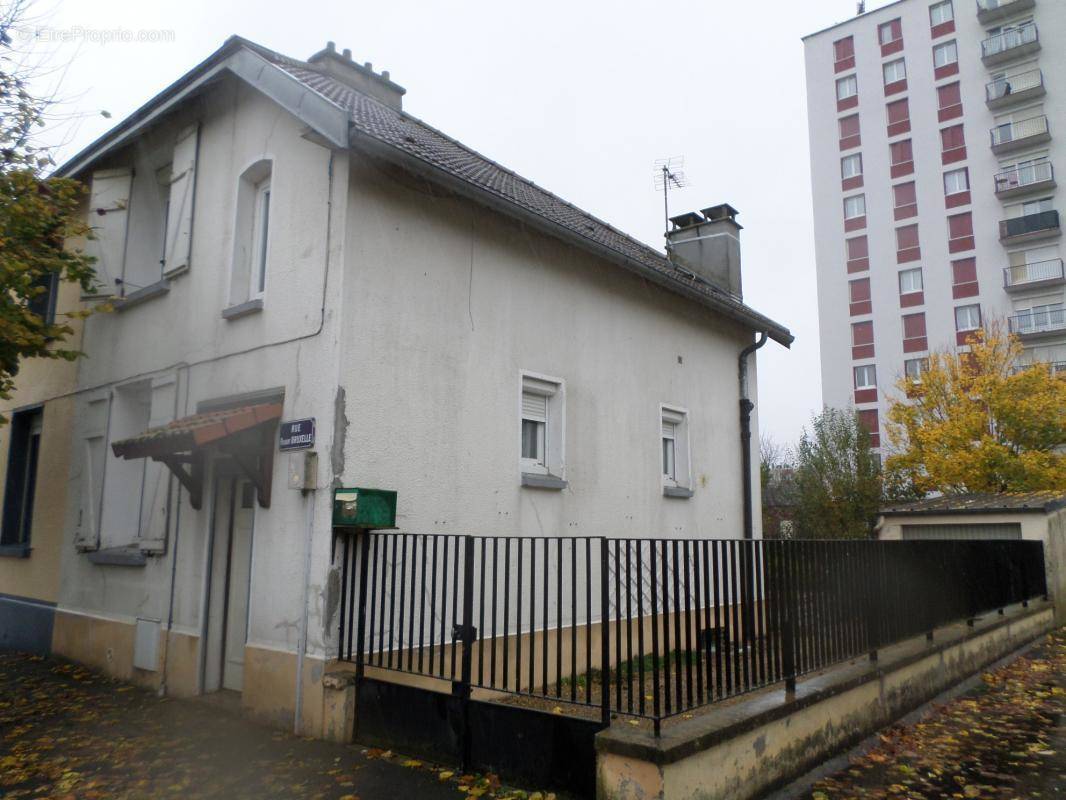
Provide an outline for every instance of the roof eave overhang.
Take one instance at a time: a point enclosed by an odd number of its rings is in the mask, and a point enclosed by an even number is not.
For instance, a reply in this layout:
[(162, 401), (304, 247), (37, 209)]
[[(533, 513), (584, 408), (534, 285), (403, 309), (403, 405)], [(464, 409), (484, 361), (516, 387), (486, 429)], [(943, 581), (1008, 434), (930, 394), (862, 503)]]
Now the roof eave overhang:
[(940, 516), (988, 515), (1021, 514), (1047, 514), (1064, 506), (1057, 504), (1049, 506), (1024, 507), (1012, 508), (937, 509), (891, 510), (883, 510), (879, 512), (882, 517)]
[(478, 186), (455, 176), (413, 155), (353, 128), (349, 135), (351, 147), (394, 163), (411, 172), (549, 235), (567, 242), (619, 265), (657, 285), (715, 311), (723, 316), (752, 330), (767, 333), (768, 337), (788, 348), (795, 339), (786, 328), (758, 314), (751, 313), (692, 288), (617, 251), (579, 234)]
[(331, 145), (342, 149), (348, 147), (349, 117), (347, 110), (306, 86), (293, 76), (254, 51), (242, 45), (226, 44), (218, 51), (57, 169), (56, 175), (72, 177), (84, 172), (102, 157), (126, 145), (165, 115), (226, 74), (233, 74), (270, 98), (318, 133)]

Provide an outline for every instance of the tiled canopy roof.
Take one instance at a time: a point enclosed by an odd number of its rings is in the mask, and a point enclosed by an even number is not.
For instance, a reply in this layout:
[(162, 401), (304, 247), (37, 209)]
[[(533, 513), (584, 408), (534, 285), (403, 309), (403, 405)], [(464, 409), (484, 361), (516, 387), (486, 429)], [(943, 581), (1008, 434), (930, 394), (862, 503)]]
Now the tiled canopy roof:
[(130, 438), (113, 443), (112, 448), (116, 456), (126, 458), (141, 458), (149, 456), (189, 452), (196, 448), (208, 445), (263, 424), (275, 421), (282, 415), (282, 405), (277, 403), (265, 403), (187, 416)]
[(1049, 513), (1066, 507), (1066, 491), (1041, 491), (1024, 493), (948, 495), (909, 503), (888, 506), (880, 510), (882, 514), (888, 516), (894, 515), (992, 513), (1012, 512)]

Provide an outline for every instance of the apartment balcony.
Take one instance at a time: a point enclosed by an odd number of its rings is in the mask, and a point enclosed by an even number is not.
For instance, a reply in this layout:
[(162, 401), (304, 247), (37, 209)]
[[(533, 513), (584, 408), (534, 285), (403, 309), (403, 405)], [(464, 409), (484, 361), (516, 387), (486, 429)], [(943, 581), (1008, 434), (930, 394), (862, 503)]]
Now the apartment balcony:
[(1008, 30), (984, 40), (982, 44), (982, 60), (985, 65), (990, 67), (1030, 55), (1040, 50), (1041, 46), (1037, 27), (1034, 22), (1024, 26)]
[(1011, 368), (1011, 374), (1017, 374), (1025, 370), (1040, 367), (1046, 367), (1053, 375), (1066, 377), (1066, 361), (1051, 362), (1037, 361), (1029, 363), (1015, 366)]
[(1035, 5), (1035, 0), (977, 0), (977, 14), (979, 22), (983, 25), (994, 23), (1020, 13), (1033, 9)]
[(1000, 221), (1000, 242), (1011, 245), (1059, 237), (1061, 233), (1058, 210), (1051, 210)]
[(1049, 162), (1040, 162), (1032, 164), (1020, 166), (996, 175), (994, 181), (996, 196), (1001, 199), (1013, 198), (1031, 193), (1047, 191), (1056, 187), (1053, 165)]
[(991, 139), (991, 150), (997, 155), (1003, 155), (1050, 141), (1051, 137), (1048, 120), (1046, 116), (1041, 115), (1016, 122), (1007, 123), (997, 126), (990, 131)]
[(1032, 312), (1024, 312), (1013, 316), (1008, 319), (1010, 333), (1016, 334), (1022, 341), (1040, 338), (1048, 338), (1066, 335), (1066, 309), (1059, 308)]
[(1004, 269), (1004, 289), (1008, 292), (1018, 291), (1066, 284), (1066, 273), (1064, 273), (1064, 263), (1062, 259), (1053, 259), (1044, 261), (1012, 266)]
[(1021, 103), (1038, 99), (1046, 95), (1046, 88), (1042, 70), (1034, 69), (1015, 75), (1002, 78), (986, 84), (986, 105), (991, 110), (996, 110), (1008, 107), (1017, 103)]

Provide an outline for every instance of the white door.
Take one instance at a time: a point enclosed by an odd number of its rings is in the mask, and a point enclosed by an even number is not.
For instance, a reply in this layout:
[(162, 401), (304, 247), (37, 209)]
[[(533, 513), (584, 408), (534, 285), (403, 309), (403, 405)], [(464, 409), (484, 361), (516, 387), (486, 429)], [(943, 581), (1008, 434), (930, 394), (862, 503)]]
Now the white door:
[(241, 692), (243, 687), (244, 648), (247, 640), (252, 543), (255, 500), (255, 490), (250, 482), (240, 479), (235, 479), (232, 520), (229, 532), (226, 585), (226, 599), (223, 638), (222, 688)]

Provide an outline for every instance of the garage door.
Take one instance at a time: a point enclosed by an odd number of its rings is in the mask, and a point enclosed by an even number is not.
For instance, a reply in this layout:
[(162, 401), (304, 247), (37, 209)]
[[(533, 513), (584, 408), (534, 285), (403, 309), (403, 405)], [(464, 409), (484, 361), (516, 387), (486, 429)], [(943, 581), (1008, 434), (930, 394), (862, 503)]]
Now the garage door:
[(952, 524), (902, 525), (902, 538), (906, 540), (973, 540), (1022, 539), (1021, 523), (988, 523), (984, 524)]

